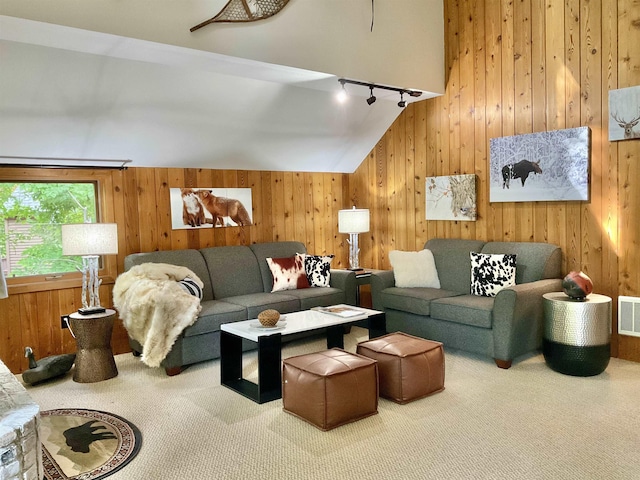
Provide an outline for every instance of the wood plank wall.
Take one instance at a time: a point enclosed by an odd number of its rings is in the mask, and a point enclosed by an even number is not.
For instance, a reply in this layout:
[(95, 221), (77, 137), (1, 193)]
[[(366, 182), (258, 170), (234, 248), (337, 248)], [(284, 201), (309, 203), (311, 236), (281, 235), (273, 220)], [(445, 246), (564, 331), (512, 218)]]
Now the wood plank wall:
[[(449, 0), (445, 1), (446, 95), (413, 104), (394, 123), (351, 179), (356, 204), (373, 210), (371, 234), (361, 236), (362, 264), (374, 268), (389, 268), (388, 251), (393, 249), (414, 250), (433, 237), (455, 237), (502, 241), (548, 241), (563, 247), (563, 271), (582, 270), (593, 279), (596, 291), (614, 298), (612, 354), (640, 362), (640, 338), (617, 335), (617, 310), (614, 305), (618, 295), (640, 296), (640, 188), (640, 140), (608, 142), (608, 90), (640, 85), (640, 3), (636, 0), (545, 0), (487, 0), (463, 2)], [(488, 192), (489, 138), (589, 125), (592, 135), (590, 202), (554, 202), (490, 203)], [(433, 175), (477, 174), (479, 220), (475, 222), (425, 221), (425, 177)]]
[[(618, 295), (640, 296), (640, 190), (636, 185), (640, 175), (640, 140), (608, 143), (608, 90), (640, 84), (640, 2), (636, 0), (517, 0), (480, 0), (472, 2), (445, 1), (445, 32), (447, 84), (445, 96), (409, 105), (354, 174), (135, 168), (110, 173), (105, 181), (107, 218), (119, 224), (120, 248), (116, 270), (121, 273), (124, 256), (132, 252), (242, 244), (282, 240), (301, 240), (313, 254), (335, 253), (334, 267), (348, 265), (346, 236), (337, 233), (337, 210), (354, 205), (371, 209), (371, 234), (360, 235), (361, 265), (372, 268), (389, 268), (388, 251), (393, 249), (416, 250), (432, 237), (551, 242), (562, 246), (564, 271), (583, 270), (592, 277), (597, 291), (616, 299)], [(488, 203), (488, 170), (489, 138), (586, 125), (592, 128), (591, 200), (587, 202)], [(60, 330), (60, 316), (76, 310), (80, 304), (80, 287), (18, 293), (0, 301), (0, 357), (15, 374), (27, 368), (23, 346), (31, 345), (39, 357), (76, 350), (74, 341), (67, 330)], [(169, 188), (186, 187), (251, 187), (253, 196), (254, 226), (192, 231), (170, 229)], [(474, 173), (478, 176), (478, 222), (425, 221), (425, 176)], [(614, 319), (613, 355), (640, 362), (640, 338), (618, 336)], [(125, 330), (117, 324), (112, 342), (117, 353), (128, 351)], [(101, 286), (102, 304), (111, 305), (111, 284)], [(1, 180), (9, 170), (1, 169)]]
[[(214, 170), (166, 168), (131, 168), (124, 171), (100, 172), (106, 188), (106, 209), (102, 221), (116, 221), (119, 227), (119, 253), (117, 257), (117, 273), (123, 272), (124, 257), (130, 253), (173, 249), (196, 248), (225, 245), (247, 245), (252, 243), (287, 240), (298, 240), (306, 244), (310, 254), (336, 254), (332, 267), (345, 268), (348, 264), (347, 236), (337, 232), (338, 210), (351, 207), (352, 202), (349, 198), (349, 174)], [(75, 342), (68, 330), (60, 329), (60, 316), (77, 310), (81, 303), (81, 287), (61, 288), (34, 292), (20, 286), (18, 292), (0, 301), (0, 359), (16, 374), (29, 367), (24, 355), (24, 346), (32, 346), (38, 358), (56, 354), (75, 351)], [(171, 230), (169, 188), (186, 187), (252, 188), (253, 226), (187, 230)], [(115, 353), (129, 352), (126, 332), (120, 322), (116, 322), (112, 344)], [(0, 180), (27, 176), (32, 179), (40, 173), (48, 178), (50, 174), (32, 170), (0, 169)], [(112, 305), (112, 281), (104, 282), (100, 289), (101, 303), (106, 306)], [(66, 176), (68, 172), (57, 170), (56, 175)], [(86, 176), (93, 177), (93, 171)]]

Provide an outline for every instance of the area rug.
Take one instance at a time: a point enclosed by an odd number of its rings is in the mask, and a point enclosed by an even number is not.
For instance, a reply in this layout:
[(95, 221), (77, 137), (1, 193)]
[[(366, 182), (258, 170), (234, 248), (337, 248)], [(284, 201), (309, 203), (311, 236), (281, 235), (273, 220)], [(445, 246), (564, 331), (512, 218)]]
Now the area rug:
[(40, 433), (43, 455), (43, 467), (46, 480), (62, 480), (66, 479), (83, 480), (96, 480), (109, 476), (123, 467), (136, 456), (141, 446), (142, 438), (139, 430), (130, 422), (119, 416), (106, 412), (84, 409), (57, 409), (40, 412)]

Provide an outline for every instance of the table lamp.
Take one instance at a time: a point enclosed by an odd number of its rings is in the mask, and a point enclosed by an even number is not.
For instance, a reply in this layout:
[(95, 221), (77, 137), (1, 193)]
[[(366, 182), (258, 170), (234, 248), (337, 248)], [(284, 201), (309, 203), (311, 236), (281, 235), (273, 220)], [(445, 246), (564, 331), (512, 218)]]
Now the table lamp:
[(339, 233), (348, 233), (350, 237), (347, 241), (350, 245), (349, 254), (349, 262), (350, 266), (349, 270), (360, 270), (359, 263), (359, 259), (358, 234), (368, 232), (369, 230), (369, 223), (370, 217), (368, 209), (357, 209), (354, 205), (353, 209), (339, 210), (338, 215), (338, 225)]
[(78, 269), (82, 274), (82, 308), (77, 311), (81, 314), (86, 315), (106, 312), (105, 308), (100, 306), (99, 293), (100, 280), (98, 274), (99, 255), (110, 255), (118, 253), (117, 223), (82, 223), (62, 225), (62, 245), (63, 255), (82, 256), (82, 269)]

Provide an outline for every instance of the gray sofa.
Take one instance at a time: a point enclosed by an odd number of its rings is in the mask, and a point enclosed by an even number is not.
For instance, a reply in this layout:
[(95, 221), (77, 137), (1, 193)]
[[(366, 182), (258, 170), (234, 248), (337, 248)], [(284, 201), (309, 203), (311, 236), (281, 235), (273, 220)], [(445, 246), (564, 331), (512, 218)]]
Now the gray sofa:
[[(142, 253), (128, 255), (124, 261), (125, 270), (143, 263), (165, 263), (184, 266), (193, 271), (204, 283), (202, 308), (197, 321), (180, 335), (162, 364), (168, 375), (176, 375), (187, 365), (220, 357), (220, 324), (257, 318), (258, 313), (265, 309), (277, 309), (281, 314), (308, 309), (312, 307), (344, 303), (356, 305), (356, 281), (354, 272), (343, 270), (331, 270), (330, 286), (281, 291), (272, 293), (273, 278), (266, 257), (279, 258), (290, 257), (298, 253), (307, 253), (303, 243), (291, 241), (254, 244), (247, 246), (227, 246)], [(142, 350), (141, 344), (130, 338), (130, 346), (137, 356)]]
[[(500, 368), (509, 368), (514, 358), (541, 347), (543, 328), (543, 314), (542, 295), (547, 292), (562, 291), (561, 268), (561, 251), (558, 246), (544, 243), (510, 242), (488, 242), (458, 239), (431, 239), (423, 247), (433, 252), (441, 288), (396, 288), (393, 270), (374, 273), (371, 277), (372, 308), (386, 312), (387, 332), (400, 331), (441, 342), (446, 346), (491, 357)], [(516, 254), (516, 285), (502, 290), (494, 297), (475, 296), (470, 294), (471, 276), (470, 252)]]

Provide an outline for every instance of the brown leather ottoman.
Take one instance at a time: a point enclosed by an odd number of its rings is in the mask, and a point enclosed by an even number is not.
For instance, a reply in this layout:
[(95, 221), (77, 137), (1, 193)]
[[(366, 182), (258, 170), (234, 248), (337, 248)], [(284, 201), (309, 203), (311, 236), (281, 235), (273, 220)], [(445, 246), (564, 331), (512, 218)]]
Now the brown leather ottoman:
[(283, 362), (283, 387), (282, 394), (284, 410), (300, 418), (325, 431), (366, 417), (377, 413), (378, 401), (378, 373), (376, 361), (335, 348), (329, 350), (287, 358)]
[(397, 332), (359, 343), (357, 347), (357, 353), (378, 361), (380, 396), (402, 404), (439, 392), (444, 390), (444, 353), (442, 343), (428, 340)]

